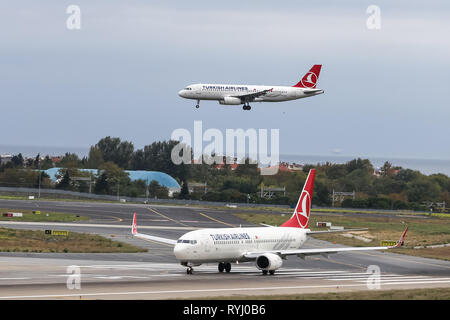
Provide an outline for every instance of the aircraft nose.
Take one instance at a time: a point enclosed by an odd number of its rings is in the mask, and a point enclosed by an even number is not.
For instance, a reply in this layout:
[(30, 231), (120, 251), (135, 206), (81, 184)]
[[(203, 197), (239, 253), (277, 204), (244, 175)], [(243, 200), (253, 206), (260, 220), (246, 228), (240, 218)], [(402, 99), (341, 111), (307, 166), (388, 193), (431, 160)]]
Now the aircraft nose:
[(178, 94), (180, 97), (184, 97), (184, 93), (185, 95), (184, 90), (180, 90), (178, 93)]
[(183, 258), (183, 256), (186, 250), (185, 251), (185, 246), (178, 244), (177, 243), (174, 247), (173, 252), (174, 250), (174, 254), (176, 258)]

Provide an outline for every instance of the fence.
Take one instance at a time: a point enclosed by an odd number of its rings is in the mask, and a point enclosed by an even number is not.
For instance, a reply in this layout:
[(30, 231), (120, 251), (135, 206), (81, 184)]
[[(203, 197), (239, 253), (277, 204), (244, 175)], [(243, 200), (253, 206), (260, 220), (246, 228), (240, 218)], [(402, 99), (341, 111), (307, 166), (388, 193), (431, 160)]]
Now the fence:
[(0, 187), (0, 193), (18, 194), (19, 193), (25, 194), (28, 196), (36, 196), (40, 193), (41, 195), (50, 195), (59, 198), (70, 198), (85, 199), (109, 201), (114, 201), (125, 200), (126, 202), (143, 203), (160, 203), (184, 205), (201, 205), (224, 206), (225, 204), (234, 205), (242, 207), (265, 207), (286, 208), (291, 207), (287, 205), (263, 204), (241, 203), (232, 203), (218, 202), (194, 200), (170, 199), (159, 199), (139, 197), (132, 197), (120, 196), (120, 197), (109, 195), (102, 195), (85, 193), (61, 190), (53, 189), (24, 188), (20, 187), (19, 188), (13, 187)]

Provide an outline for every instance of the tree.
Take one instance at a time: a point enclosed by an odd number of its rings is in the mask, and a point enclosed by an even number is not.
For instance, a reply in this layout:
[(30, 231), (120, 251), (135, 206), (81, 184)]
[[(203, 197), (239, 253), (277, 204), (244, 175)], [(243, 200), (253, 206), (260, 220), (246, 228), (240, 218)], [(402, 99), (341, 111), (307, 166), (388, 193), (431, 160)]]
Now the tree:
[(187, 180), (189, 177), (189, 165), (182, 163), (177, 165), (172, 160), (172, 149), (181, 142), (176, 141), (164, 141), (160, 142), (155, 142), (150, 145), (145, 146), (143, 150), (138, 150), (134, 152), (130, 162), (130, 166), (132, 170), (142, 170), (161, 171), (181, 181)]
[(160, 199), (167, 198), (168, 196), (168, 188), (164, 186), (161, 186), (156, 180), (152, 180), (149, 186), (148, 187), (148, 192), (150, 197), (158, 198)]
[(0, 173), (0, 185), (10, 187), (34, 187), (36, 182), (38, 178), (39, 172), (36, 170), (31, 169), (13, 168), (5, 168), (4, 172)]
[[(129, 162), (132, 156), (134, 150), (134, 146), (131, 142), (125, 141), (121, 141), (120, 138), (112, 138), (109, 136), (101, 139), (94, 147), (101, 152), (102, 157), (105, 162), (112, 162), (122, 168), (127, 169), (129, 168)], [(100, 156), (96, 155), (97, 162)]]
[(62, 177), (56, 185), (56, 188), (59, 189), (65, 190), (69, 190), (71, 186), (70, 174), (70, 170), (66, 170), (62, 169), (59, 171), (63, 174)]
[(96, 183), (95, 190), (100, 192), (100, 194), (104, 192), (108, 194), (112, 193), (117, 194), (126, 194), (126, 188), (130, 183), (131, 181), (128, 174), (121, 168), (113, 162), (104, 162), (99, 168), (99, 175), (100, 183), (98, 187)]
[(189, 199), (189, 191), (187, 181), (183, 181), (182, 187), (180, 193), (178, 197), (181, 199)]
[(65, 154), (58, 164), (58, 166), (62, 167), (67, 168), (67, 167), (76, 168), (80, 167), (80, 160), (77, 154), (73, 153), (65, 153)]
[(103, 155), (101, 151), (98, 147), (94, 146), (91, 146), (89, 153), (88, 158), (86, 162), (86, 167), (92, 169), (98, 169), (100, 165), (104, 163)]
[(19, 154), (12, 157), (11, 161), (14, 167), (23, 167), (24, 165), (24, 159), (21, 153), (19, 153)]
[(42, 170), (46, 170), (50, 168), (53, 168), (53, 162), (49, 156), (47, 154), (43, 161), (41, 161), (40, 165), (40, 169)]
[(143, 150), (141, 149), (137, 150), (132, 154), (130, 161), (130, 168), (133, 170), (145, 170), (146, 168), (145, 154)]
[(420, 178), (407, 183), (407, 196), (409, 202), (415, 202), (420, 203), (426, 201), (435, 201), (439, 199), (440, 191), (441, 191), (440, 187), (436, 182), (427, 180), (422, 178)]
[(394, 169), (393, 168), (391, 163), (387, 161), (386, 161), (382, 167), (381, 168), (381, 175), (385, 177), (391, 177), (393, 174)]
[(371, 160), (358, 158), (359, 159), (354, 159), (346, 163), (345, 166), (346, 166), (349, 173), (350, 173), (355, 170), (359, 169), (364, 170), (371, 174), (372, 172), (373, 174), (374, 169), (370, 161)]
[(421, 175), (419, 171), (415, 171), (410, 169), (400, 169), (397, 174), (397, 175), (394, 176), (394, 179), (400, 180), (405, 182), (409, 182), (417, 178)]
[(346, 176), (348, 172), (347, 166), (342, 164), (331, 164), (326, 170), (326, 174), (329, 179), (338, 179)]
[(97, 194), (110, 194), (109, 183), (108, 185), (107, 174), (104, 172), (100, 174), (96, 181), (94, 188), (94, 193)]

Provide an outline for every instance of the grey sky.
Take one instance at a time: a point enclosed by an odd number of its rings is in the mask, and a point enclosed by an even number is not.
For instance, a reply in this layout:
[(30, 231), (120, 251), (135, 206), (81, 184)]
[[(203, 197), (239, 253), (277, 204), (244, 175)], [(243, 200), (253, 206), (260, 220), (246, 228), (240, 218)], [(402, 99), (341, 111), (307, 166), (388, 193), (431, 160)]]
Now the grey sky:
[[(167, 140), (175, 128), (193, 129), (193, 120), (203, 120), (203, 129), (212, 128), (280, 128), (280, 153), (295, 154), (332, 154), (336, 150), (345, 155), (450, 159), (450, 101), (448, 89), (450, 82), (450, 26), (448, 1), (349, 1), (345, 2), (323, 1), (318, 5), (310, 1), (259, 2), (223, 1), (218, 4), (212, 1), (180, 2), (154, 1), (103, 1), (1, 1), (0, 6), (0, 113), (2, 128), (0, 145), (23, 145), (87, 147), (108, 135), (132, 141), (138, 149), (157, 140)], [(325, 94), (312, 98), (273, 104), (254, 103), (252, 112), (244, 112), (240, 107), (219, 105), (214, 102), (202, 102), (199, 110), (194, 109), (195, 102), (179, 98), (176, 92), (188, 84), (202, 82), (294, 85), (315, 62), (323, 64), (318, 86), (325, 90)], [(82, 15), (81, 31), (66, 30), (66, 7), (71, 4), (80, 5)], [(375, 31), (366, 29), (367, 9), (373, 3), (381, 8), (381, 30)]]

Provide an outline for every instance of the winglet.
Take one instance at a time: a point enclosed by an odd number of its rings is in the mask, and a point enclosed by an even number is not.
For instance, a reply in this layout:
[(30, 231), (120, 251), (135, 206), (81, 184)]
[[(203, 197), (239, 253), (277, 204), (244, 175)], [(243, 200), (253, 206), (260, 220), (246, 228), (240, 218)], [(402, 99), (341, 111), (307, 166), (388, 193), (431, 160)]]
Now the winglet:
[(407, 225), (399, 240), (396, 245), (391, 248), (397, 248), (403, 245), (404, 241), (404, 239), (406, 236), (406, 234), (408, 230), (408, 226)]
[(134, 213), (133, 218), (132, 228), (131, 230), (133, 235), (136, 235), (137, 233), (137, 226), (136, 217), (136, 213)]

